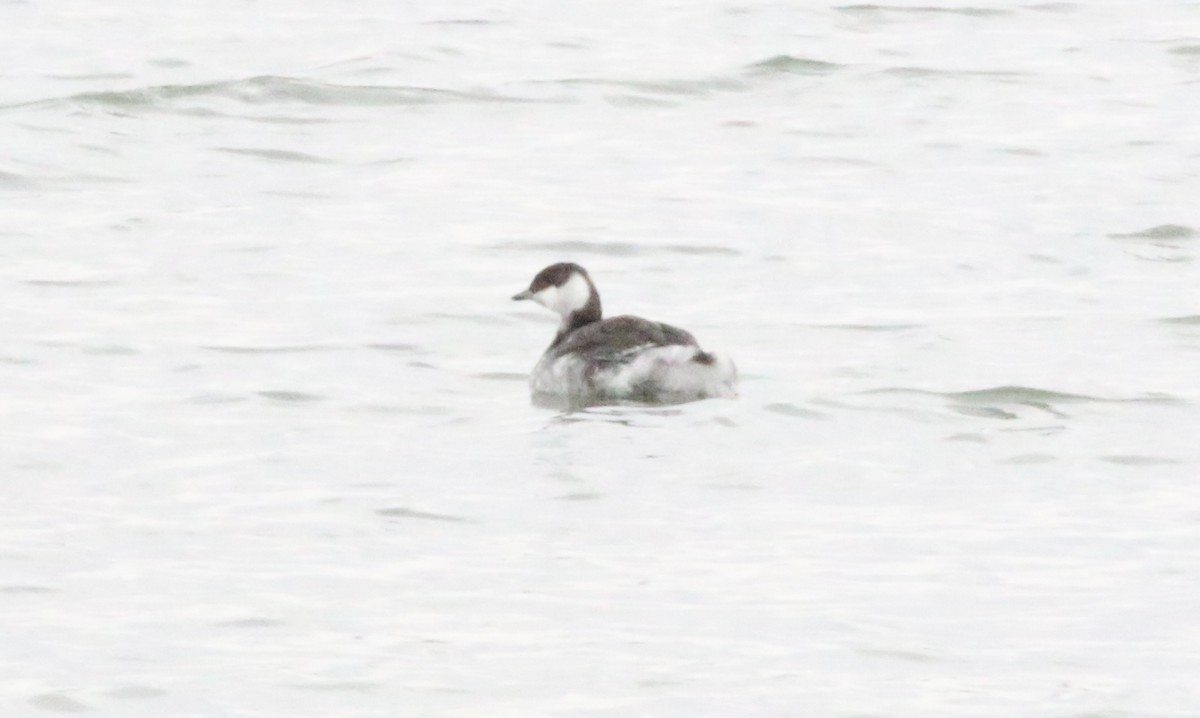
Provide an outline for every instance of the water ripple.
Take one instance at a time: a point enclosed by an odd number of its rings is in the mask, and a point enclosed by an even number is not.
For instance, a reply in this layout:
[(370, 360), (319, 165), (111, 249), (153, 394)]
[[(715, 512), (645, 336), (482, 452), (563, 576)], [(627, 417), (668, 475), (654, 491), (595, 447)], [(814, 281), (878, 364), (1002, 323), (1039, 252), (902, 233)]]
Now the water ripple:
[(153, 688), (149, 686), (123, 686), (110, 690), (106, 693), (109, 697), (122, 700), (144, 700), (150, 698), (161, 698), (168, 693), (161, 688)]
[(537, 100), (506, 95), (485, 91), (463, 91), (415, 86), (371, 85), (348, 85), (288, 77), (267, 75), (234, 80), (182, 85), (162, 85), (124, 90), (84, 92), (66, 96), (0, 106), (0, 110), (42, 106), (82, 105), (114, 110), (167, 109), (181, 101), (213, 99), (227, 100), (249, 105), (264, 105), (286, 103), (317, 106), (368, 106), (421, 105), (455, 103), (532, 102)]
[(823, 75), (843, 69), (844, 65), (819, 60), (788, 55), (777, 55), (752, 64), (746, 67), (746, 71), (755, 75), (789, 75), (793, 74), (810, 75)]
[(1053, 463), (1059, 461), (1059, 458), (1051, 454), (1037, 453), (1025, 453), (1011, 456), (997, 460), (997, 463), (1008, 465), (1031, 465)]
[(1187, 315), (1189, 316), (1168, 317), (1160, 319), (1159, 321), (1164, 323), (1180, 325), (1200, 325), (1200, 315)]
[(293, 684), (289, 687), (296, 690), (342, 692), (364, 693), (376, 690), (382, 688), (383, 684), (368, 682), (342, 681), (344, 682), (316, 682), (304, 684)]
[(951, 78), (975, 78), (1012, 79), (1025, 78), (1030, 75), (1024, 72), (999, 70), (950, 69), (920, 66), (896, 66), (883, 69), (882, 74), (899, 76), (909, 78), (946, 77)]
[(256, 392), (258, 395), (274, 401), (292, 403), (302, 403), (320, 401), (324, 399), (322, 396), (305, 392), (289, 390), (269, 390)]
[(90, 707), (60, 692), (37, 695), (30, 699), (30, 703), (34, 706), (45, 711), (60, 713), (75, 713), (89, 711)]
[(825, 75), (844, 69), (844, 65), (811, 58), (780, 54), (743, 66), (736, 73), (699, 78), (623, 79), (592, 77), (566, 78), (534, 83), (536, 85), (575, 88), (594, 87), (619, 91), (623, 94), (608, 95), (607, 100), (618, 104), (671, 105), (680, 98), (707, 97), (720, 93), (745, 92), (752, 90), (755, 83), (774, 77), (802, 75), (807, 76)]
[(37, 186), (36, 181), (26, 176), (7, 172), (0, 171), (0, 189), (7, 190), (22, 190), (31, 189)]
[(835, 7), (837, 11), (854, 14), (899, 13), (916, 15), (923, 14), (952, 14), (973, 17), (988, 17), (1008, 15), (1013, 11), (1000, 9), (975, 7), (900, 6), (868, 4), (857, 4)]
[(1138, 397), (1117, 398), (1113, 397), (1101, 397), (1010, 385), (956, 392), (941, 392), (898, 387), (892, 387), (869, 390), (862, 393), (871, 394), (880, 394), (903, 393), (944, 397), (968, 403), (981, 404), (1019, 404), (1032, 405), (1060, 403), (1138, 403), (1177, 404), (1184, 403), (1182, 399), (1164, 394), (1150, 394)]
[(741, 253), (731, 248), (713, 245), (657, 244), (643, 244), (619, 241), (605, 242), (596, 242), (577, 240), (566, 240), (562, 241), (532, 242), (507, 242), (499, 245), (500, 249), (521, 251), (593, 254), (612, 256), (631, 256), (664, 253), (691, 255), (716, 255), (737, 256)]
[(319, 164), (327, 164), (333, 160), (301, 152), (287, 150), (271, 149), (222, 147), (212, 148), (217, 151), (275, 161), (293, 162)]
[(526, 381), (528, 377), (526, 374), (513, 372), (498, 372), (486, 372), (474, 374), (473, 376), (480, 379), (500, 381)]
[(105, 693), (110, 697), (125, 700), (135, 699), (140, 700), (161, 697), (167, 695), (166, 691), (161, 689), (148, 686), (131, 685), (129, 686), (123, 686), (112, 689)]
[(259, 617), (248, 617), (246, 618), (234, 619), (219, 621), (212, 624), (216, 627), (223, 628), (271, 628), (286, 625), (282, 620)]
[(1138, 397), (1102, 397), (1068, 393), (1021, 386), (999, 386), (984, 389), (955, 392), (941, 392), (907, 388), (883, 388), (861, 392), (869, 395), (894, 394), (904, 394), (940, 397), (949, 401), (949, 410), (961, 415), (977, 418), (1008, 421), (1020, 419), (1021, 415), (1017, 412), (1022, 408), (1034, 409), (1059, 419), (1070, 418), (1056, 407), (1066, 404), (1116, 403), (1183, 404), (1183, 399), (1163, 394), (1150, 394)]
[(207, 345), (200, 348), (210, 351), (235, 354), (274, 354), (303, 353), (338, 350), (345, 348), (334, 345), (314, 345), (248, 346), (224, 345)]
[(1045, 2), (1037, 4), (1026, 6), (1026, 9), (1039, 12), (1056, 13), (1066, 13), (1078, 10), (1078, 4), (1069, 2)]
[(399, 343), (372, 343), (365, 346), (370, 349), (381, 351), (396, 352), (417, 352), (422, 350), (417, 344)]
[(874, 331), (891, 332), (925, 328), (925, 325), (912, 323), (899, 323), (858, 324), (854, 323), (838, 324), (802, 324), (801, 326), (818, 329), (827, 329), (849, 331)]
[(93, 288), (118, 286), (122, 283), (114, 280), (102, 279), (33, 279), (29, 280), (23, 280), (23, 284), (40, 287), (61, 288)]
[(552, 83), (570, 87), (577, 86), (595, 86), (625, 90), (654, 95), (681, 96), (703, 96), (719, 91), (734, 91), (747, 89), (744, 83), (735, 79), (725, 78), (646, 80), (619, 80), (600, 78), (569, 78), (555, 81)]
[(801, 407), (791, 403), (783, 402), (767, 404), (764, 409), (769, 412), (785, 416), (797, 418), (826, 420), (832, 417), (828, 414), (815, 411)]
[(44, 586), (36, 585), (5, 585), (0, 587), (0, 593), (9, 594), (44, 594), (53, 593), (58, 590)]
[(1132, 240), (1141, 240), (1155, 242), (1168, 242), (1193, 239), (1200, 235), (1200, 231), (1188, 226), (1175, 224), (1162, 224), (1140, 231), (1128, 233), (1112, 233), (1108, 235), (1111, 239)]
[(1146, 466), (1176, 464), (1181, 462), (1176, 459), (1143, 455), (1109, 455), (1100, 457), (1100, 460), (1105, 462), (1119, 465), (1134, 466)]
[(1200, 231), (1192, 227), (1178, 224), (1161, 224), (1139, 231), (1124, 233), (1109, 233), (1108, 238), (1141, 248), (1151, 247), (1155, 253), (1150, 253), (1143, 249), (1128, 252), (1139, 260), (1147, 261), (1171, 263), (1188, 262), (1192, 260), (1189, 243), (1200, 236)]
[(379, 515), (391, 518), (410, 518), (457, 523), (476, 523), (472, 520), (467, 518), (451, 515), (417, 510), (404, 507), (394, 507), (392, 508), (381, 509), (376, 511)]
[(953, 408), (957, 413), (967, 416), (990, 419), (1012, 420), (1020, 417), (1017, 414), (997, 407), (987, 406), (957, 406)]

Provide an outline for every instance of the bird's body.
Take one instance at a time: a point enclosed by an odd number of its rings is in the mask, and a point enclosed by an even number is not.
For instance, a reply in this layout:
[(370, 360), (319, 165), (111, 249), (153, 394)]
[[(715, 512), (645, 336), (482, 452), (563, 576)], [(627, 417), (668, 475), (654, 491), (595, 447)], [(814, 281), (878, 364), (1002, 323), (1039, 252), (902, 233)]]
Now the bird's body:
[(554, 340), (535, 367), (529, 383), (535, 400), (540, 403), (579, 406), (621, 402), (678, 403), (707, 398), (736, 396), (736, 369), (730, 360), (701, 350), (691, 333), (673, 326), (628, 315), (603, 319), (599, 295), (585, 270), (577, 264), (563, 263), (548, 266), (534, 278), (529, 289), (516, 295), (514, 299), (532, 299), (561, 315), (562, 322)]

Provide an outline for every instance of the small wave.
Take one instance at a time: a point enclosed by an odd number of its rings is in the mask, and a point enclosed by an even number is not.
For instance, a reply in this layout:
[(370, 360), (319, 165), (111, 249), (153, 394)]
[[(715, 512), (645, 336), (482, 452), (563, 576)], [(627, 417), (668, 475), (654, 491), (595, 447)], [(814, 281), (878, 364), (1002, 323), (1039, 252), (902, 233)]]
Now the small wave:
[(273, 401), (292, 403), (303, 403), (320, 401), (324, 399), (322, 396), (305, 392), (290, 390), (268, 390), (256, 392), (258, 395)]
[(368, 348), (379, 351), (398, 352), (410, 352), (419, 351), (420, 347), (416, 344), (398, 343), (373, 343), (365, 345)]
[(25, 190), (34, 188), (38, 184), (34, 180), (26, 176), (0, 171), (0, 190)]
[(504, 318), (485, 314), (466, 314), (446, 313), (430, 313), (430, 316), (437, 318), (485, 326), (491, 326), (507, 324), (509, 320)]
[(997, 70), (950, 69), (920, 66), (896, 66), (883, 69), (882, 74), (913, 78), (930, 78), (935, 77), (958, 78), (966, 77), (979, 78), (989, 78), (1001, 80), (1009, 80), (1027, 77), (1028, 73), (1015, 71)]
[(999, 152), (1024, 157), (1042, 157), (1046, 156), (1046, 152), (1038, 149), (1027, 147), (1006, 147), (995, 150)]
[(800, 164), (825, 165), (882, 169), (887, 169), (887, 165), (878, 162), (857, 158), (837, 156), (799, 156), (790, 161)]
[(146, 64), (156, 67), (172, 69), (191, 67), (192, 63), (184, 59), (169, 57), (162, 57), (148, 60)]
[(883, 648), (860, 648), (855, 651), (861, 655), (872, 657), (879, 657), (887, 659), (895, 659), (903, 661), (919, 663), (937, 663), (940, 659), (931, 653), (899, 649)]
[(1127, 397), (1121, 398), (1093, 396), (1018, 386), (999, 386), (990, 388), (957, 392), (941, 392), (898, 387), (869, 390), (862, 393), (869, 394), (883, 394), (902, 393), (944, 397), (969, 404), (1014, 404), (1035, 406), (1068, 403), (1141, 403), (1174, 404), (1183, 403), (1181, 399), (1165, 394), (1150, 394), (1138, 397)]
[(214, 622), (212, 625), (219, 628), (248, 628), (252, 629), (263, 628), (272, 628), (287, 625), (283, 621), (276, 619), (257, 617), (248, 617), (245, 618), (225, 620)]
[(212, 392), (207, 392), (188, 397), (182, 400), (188, 404), (211, 405), (215, 405), (237, 403), (246, 401), (246, 397), (241, 395), (233, 394), (227, 394)]
[(632, 256), (665, 253), (691, 255), (714, 255), (739, 256), (740, 252), (730, 248), (712, 245), (658, 244), (640, 244), (629, 242), (596, 242), (577, 240), (542, 242), (508, 242), (500, 245), (501, 249), (524, 251), (593, 254), (612, 256)]
[(851, 331), (883, 331), (890, 332), (924, 328), (925, 325), (910, 323), (894, 323), (860, 324), (848, 323), (846, 324), (807, 324), (802, 326), (819, 329), (827, 329)]
[(1108, 235), (1109, 238), (1121, 240), (1134, 240), (1157, 241), (1190, 240), (1200, 235), (1200, 231), (1192, 227), (1176, 224), (1162, 224), (1139, 231), (1127, 233), (1112, 233)]
[(234, 354), (270, 354), (303, 353), (336, 350), (344, 348), (333, 345), (296, 345), (262, 346), (216, 345), (207, 345), (200, 348), (211, 351)]
[(818, 60), (787, 55), (777, 55), (753, 64), (746, 67), (746, 71), (755, 75), (793, 74), (812, 75), (823, 75), (843, 69), (844, 65)]
[(133, 79), (134, 75), (127, 73), (85, 73), (83, 74), (48, 74), (44, 76), (49, 79), (69, 81), (121, 80)]
[(454, 413), (449, 408), (438, 406), (385, 405), (379, 404), (363, 404), (346, 408), (349, 413), (371, 415), (404, 415), (427, 416), (442, 416)]
[(297, 690), (331, 692), (342, 692), (365, 693), (384, 688), (385, 684), (362, 681), (340, 681), (336, 682), (316, 682), (300, 684), (292, 684), (288, 687)]
[(487, 380), (506, 381), (519, 381), (523, 382), (528, 379), (528, 375), (524, 373), (510, 372), (498, 372), (486, 372), (474, 374), (473, 377)]
[(1200, 325), (1200, 315), (1187, 315), (1189, 316), (1170, 317), (1162, 318), (1157, 320), (1164, 323), (1180, 325)]
[(167, 695), (167, 691), (149, 686), (131, 685), (127, 686), (122, 686), (106, 691), (105, 695), (114, 698), (123, 700), (138, 699), (136, 700), (161, 697)]
[(987, 389), (948, 393), (944, 396), (964, 401), (984, 403), (990, 402), (1026, 404), (1031, 405), (1061, 403), (1158, 403), (1162, 404), (1181, 403), (1180, 399), (1164, 394), (1151, 394), (1134, 397), (1103, 397), (1016, 386), (1001, 386)]
[(1141, 455), (1109, 455), (1100, 457), (1100, 460), (1109, 463), (1130, 466), (1147, 466), (1173, 464), (1179, 464), (1179, 460), (1170, 458)]
[(21, 594), (26, 595), (55, 593), (59, 590), (45, 586), (21, 584), (23, 585), (8, 585), (0, 586), (0, 593), (11, 594)]
[(81, 351), (86, 354), (104, 356), (126, 356), (135, 355), (139, 353), (137, 349), (133, 347), (122, 345), (92, 345), (82, 347)]
[(32, 279), (23, 281), (24, 284), (32, 286), (58, 288), (93, 288), (118, 286), (122, 283), (114, 280), (94, 279), (59, 280), (57, 279)]
[(0, 110), (37, 106), (57, 106), (63, 104), (93, 106), (114, 110), (167, 109), (189, 100), (219, 99), (250, 105), (294, 104), (320, 106), (360, 106), (421, 105), (450, 103), (531, 102), (535, 100), (482, 91), (464, 91), (413, 86), (367, 85), (347, 85), (280, 76), (258, 76), (242, 79), (184, 85), (163, 85), (123, 90), (88, 92), (30, 102), (0, 106)]
[(376, 513), (382, 516), (393, 518), (411, 518), (446, 522), (461, 523), (475, 523), (470, 519), (452, 515), (424, 511), (402, 507), (395, 507), (377, 510)]
[(1078, 4), (1069, 2), (1047, 2), (1026, 6), (1026, 9), (1041, 12), (1058, 13), (1075, 12), (1078, 8)]
[(900, 6), (865, 4), (857, 4), (836, 7), (835, 10), (842, 12), (862, 14), (867, 13), (901, 13), (917, 15), (922, 14), (952, 14), (973, 17), (990, 17), (1008, 15), (1013, 11), (991, 8), (972, 7)]
[(1015, 403), (1020, 404), (1057, 402), (1062, 403), (1096, 401), (1105, 401), (1097, 397), (1018, 386), (1001, 386), (986, 389), (944, 393), (942, 395), (950, 398), (973, 403)]
[(785, 416), (796, 418), (826, 420), (830, 418), (830, 415), (801, 407), (791, 403), (782, 402), (765, 405), (764, 409), (769, 412)]
[(574, 502), (590, 501), (599, 500), (605, 498), (605, 494), (596, 492), (578, 491), (580, 492), (571, 492), (557, 496), (555, 500)]
[(472, 18), (463, 18), (461, 19), (447, 19), (427, 21), (421, 24), (435, 26), (456, 26), (479, 27), (501, 24), (497, 21), (488, 19)]
[(755, 82), (760, 82), (775, 76), (798, 75), (824, 75), (843, 69), (844, 65), (815, 59), (785, 55), (776, 55), (740, 68), (736, 73), (691, 79), (624, 79), (602, 78), (565, 78), (536, 83), (541, 86), (576, 88), (596, 88), (615, 91), (604, 98), (612, 104), (626, 105), (671, 106), (686, 98), (702, 98), (724, 93), (745, 92), (753, 88)]
[(641, 426), (647, 417), (670, 417), (679, 416), (684, 413), (679, 409), (637, 402), (613, 402), (609, 404), (599, 404), (587, 407), (574, 406), (567, 402), (543, 395), (533, 395), (532, 404), (541, 408), (556, 409), (562, 411), (551, 420), (555, 423), (564, 424), (600, 422), (632, 427)]
[(217, 151), (246, 156), (273, 161), (324, 164), (330, 163), (331, 160), (314, 155), (296, 151), (273, 149), (241, 148), (227, 147), (212, 148)]
[(957, 406), (953, 409), (958, 413), (964, 415), (978, 418), (1010, 420), (1019, 418), (1017, 414), (997, 407), (987, 406)]
[(29, 699), (29, 703), (40, 710), (58, 713), (77, 713), (90, 711), (91, 707), (61, 692), (56, 692), (36, 695)]
[(997, 460), (997, 463), (1009, 465), (1031, 465), (1051, 463), (1059, 461), (1058, 457), (1050, 454), (1033, 453), (1015, 455)]
[(568, 78), (554, 81), (555, 84), (571, 87), (580, 86), (594, 86), (631, 91), (644, 94), (666, 96), (706, 96), (714, 93), (745, 90), (747, 85), (738, 80), (725, 78), (647, 80), (618, 80), (598, 78)]
[(945, 437), (944, 441), (967, 443), (985, 444), (989, 442), (988, 438), (978, 433), (965, 432), (958, 433)]

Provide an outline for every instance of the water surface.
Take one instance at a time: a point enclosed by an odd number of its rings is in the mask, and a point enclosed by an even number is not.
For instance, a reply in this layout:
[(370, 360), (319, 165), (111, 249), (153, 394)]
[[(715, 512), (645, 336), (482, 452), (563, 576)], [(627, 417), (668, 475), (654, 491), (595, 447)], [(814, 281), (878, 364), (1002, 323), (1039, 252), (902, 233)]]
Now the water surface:
[[(1200, 518), (1198, 237), (1200, 12), (1194, 3), (864, 4), (437, 4), (218, 1), (210, 4), (3, 4), (0, 188), (0, 296), (4, 323), (0, 530), (0, 711), (3, 715), (476, 716), (904, 716), (1193, 717), (1199, 711)], [(731, 352), (744, 375), (739, 401), (560, 413), (531, 406), (524, 378), (555, 330), (552, 315), (507, 301), (540, 267), (571, 260), (588, 266), (611, 313), (637, 313), (690, 329), (706, 348)]]

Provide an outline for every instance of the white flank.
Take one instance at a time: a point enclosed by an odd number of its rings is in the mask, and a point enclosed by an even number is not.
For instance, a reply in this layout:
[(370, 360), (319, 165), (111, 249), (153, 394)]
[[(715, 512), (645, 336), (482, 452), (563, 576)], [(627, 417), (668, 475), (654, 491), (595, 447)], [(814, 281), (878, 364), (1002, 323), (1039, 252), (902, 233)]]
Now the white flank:
[(560, 286), (549, 286), (533, 294), (531, 298), (538, 303), (552, 310), (565, 319), (570, 313), (582, 309), (587, 303), (590, 297), (591, 291), (586, 279), (578, 273), (572, 273), (569, 279)]
[(736, 396), (736, 367), (726, 357), (716, 356), (709, 365), (693, 361), (699, 351), (696, 347), (674, 345), (662, 347), (641, 347), (627, 352), (633, 356), (627, 361), (594, 371), (589, 377), (585, 361), (570, 355), (551, 360), (544, 358), (535, 368), (531, 378), (531, 390), (535, 395), (577, 405), (608, 401), (639, 401), (657, 403), (679, 403), (708, 398), (732, 398)]

